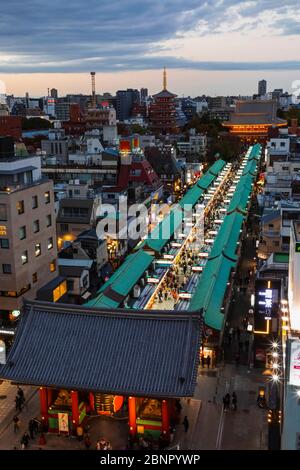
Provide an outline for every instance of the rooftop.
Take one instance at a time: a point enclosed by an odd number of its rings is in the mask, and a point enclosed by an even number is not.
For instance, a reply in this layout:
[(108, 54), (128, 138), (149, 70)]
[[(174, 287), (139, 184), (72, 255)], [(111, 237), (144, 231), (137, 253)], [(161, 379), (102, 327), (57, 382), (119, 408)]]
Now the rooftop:
[(200, 314), (175, 312), (139, 311), (134, 312), (100, 309), (87, 309), (82, 306), (33, 301), (26, 303), (13, 345), (8, 355), (6, 365), (0, 366), (0, 378), (26, 384), (125, 395), (164, 397), (176, 397), (193, 396), (196, 382), (200, 345), (201, 329)]

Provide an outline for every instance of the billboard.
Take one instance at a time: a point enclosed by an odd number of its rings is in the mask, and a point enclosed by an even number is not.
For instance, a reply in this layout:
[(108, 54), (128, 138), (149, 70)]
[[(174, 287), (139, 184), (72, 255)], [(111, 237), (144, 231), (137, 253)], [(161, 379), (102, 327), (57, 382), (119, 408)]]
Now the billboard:
[(290, 385), (293, 385), (299, 387), (300, 385), (300, 341), (298, 340), (292, 340), (291, 343), (290, 358), (289, 377), (289, 381)]

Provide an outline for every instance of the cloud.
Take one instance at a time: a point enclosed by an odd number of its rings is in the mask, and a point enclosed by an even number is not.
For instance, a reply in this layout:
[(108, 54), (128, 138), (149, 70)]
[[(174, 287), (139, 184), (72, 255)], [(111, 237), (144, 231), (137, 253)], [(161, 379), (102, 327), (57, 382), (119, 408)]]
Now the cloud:
[[(269, 18), (267, 26), (279, 34), (299, 34), (299, 23), (294, 13), (297, 11), (298, 1), (288, 0), (284, 2), (277, 0), (244, 1), (238, 0), (213, 0), (209, 1), (193, 0), (89, 0), (50, 0), (12, 0), (2, 4), (0, 22), (0, 72), (76, 72), (94, 70), (105, 72), (118, 70), (143, 69), (157, 68), (163, 65), (170, 67), (188, 67), (209, 70), (262, 70), (260, 63), (209, 62), (191, 61), (184, 58), (176, 57), (176, 49), (166, 51), (164, 44), (169, 40), (191, 34), (199, 36), (238, 31), (247, 31), (264, 22), (266, 14)], [(263, 70), (290, 67), (287, 62), (269, 62)]]

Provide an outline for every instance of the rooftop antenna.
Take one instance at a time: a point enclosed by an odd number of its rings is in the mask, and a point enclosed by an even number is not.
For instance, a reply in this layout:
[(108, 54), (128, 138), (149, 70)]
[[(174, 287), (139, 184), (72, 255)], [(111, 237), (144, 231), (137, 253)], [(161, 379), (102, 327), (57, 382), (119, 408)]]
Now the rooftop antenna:
[(92, 84), (92, 107), (95, 108), (96, 108), (96, 99), (95, 82), (95, 78), (96, 72), (90, 72)]
[(164, 67), (163, 78), (163, 90), (166, 90), (167, 88), (167, 76), (166, 67)]

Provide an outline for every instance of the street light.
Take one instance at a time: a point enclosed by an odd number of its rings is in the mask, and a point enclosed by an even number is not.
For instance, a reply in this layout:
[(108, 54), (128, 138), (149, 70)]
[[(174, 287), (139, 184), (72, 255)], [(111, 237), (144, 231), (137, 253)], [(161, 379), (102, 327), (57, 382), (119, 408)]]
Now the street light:
[(277, 374), (272, 374), (272, 380), (274, 383), (278, 383), (280, 379), (279, 375)]

